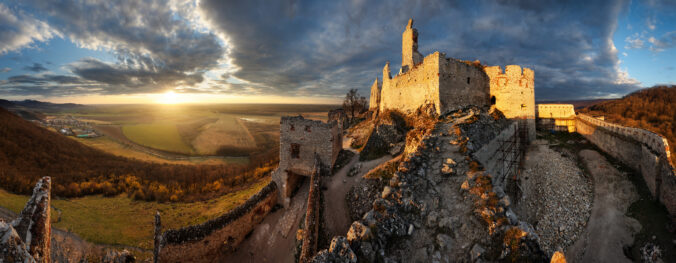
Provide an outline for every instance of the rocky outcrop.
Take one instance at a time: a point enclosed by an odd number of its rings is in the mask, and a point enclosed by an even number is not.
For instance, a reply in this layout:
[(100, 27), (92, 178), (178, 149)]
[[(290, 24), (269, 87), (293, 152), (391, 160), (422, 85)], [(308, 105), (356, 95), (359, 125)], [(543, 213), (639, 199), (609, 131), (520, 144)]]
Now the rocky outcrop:
[(381, 118), (377, 123), (372, 131), (360, 153), (360, 161), (371, 160), (379, 158), (387, 154), (398, 155), (404, 148), (404, 140), (406, 137), (406, 124), (404, 118), (392, 112), (387, 112), (382, 114)]
[(0, 262), (50, 262), (51, 235), (50, 206), (51, 177), (43, 177), (36, 185), (33, 190), (33, 194), (17, 219), (8, 224), (0, 221), (0, 254)]

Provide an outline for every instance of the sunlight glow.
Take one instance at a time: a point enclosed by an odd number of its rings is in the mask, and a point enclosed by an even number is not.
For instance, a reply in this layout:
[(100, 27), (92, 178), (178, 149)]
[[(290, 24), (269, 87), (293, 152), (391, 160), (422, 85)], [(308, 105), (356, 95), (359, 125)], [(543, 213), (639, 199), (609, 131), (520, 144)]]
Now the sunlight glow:
[(156, 101), (157, 103), (164, 104), (174, 104), (181, 103), (180, 95), (175, 93), (174, 91), (168, 91), (162, 94), (157, 94), (160, 96)]

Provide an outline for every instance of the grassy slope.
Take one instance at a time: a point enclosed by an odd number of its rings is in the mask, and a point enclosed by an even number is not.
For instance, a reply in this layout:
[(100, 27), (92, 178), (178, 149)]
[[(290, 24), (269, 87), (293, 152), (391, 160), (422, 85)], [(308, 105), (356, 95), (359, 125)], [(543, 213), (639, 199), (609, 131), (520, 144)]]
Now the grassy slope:
[[(52, 222), (54, 227), (74, 232), (88, 241), (101, 244), (133, 246), (148, 249), (152, 249), (154, 213), (159, 210), (162, 215), (163, 229), (175, 228), (198, 223), (220, 216), (245, 201), (270, 181), (265, 179), (246, 189), (230, 193), (218, 198), (202, 202), (188, 203), (163, 203), (135, 201), (123, 195), (115, 197), (89, 196), (81, 198), (65, 199), (52, 199)], [(30, 196), (12, 194), (0, 189), (0, 206), (5, 207), (18, 214)]]

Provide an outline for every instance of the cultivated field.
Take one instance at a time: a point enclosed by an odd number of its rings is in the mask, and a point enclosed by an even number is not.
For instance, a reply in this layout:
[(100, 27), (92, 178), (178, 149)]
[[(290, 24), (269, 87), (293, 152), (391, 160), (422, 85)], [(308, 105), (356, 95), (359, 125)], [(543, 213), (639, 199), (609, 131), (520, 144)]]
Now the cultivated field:
[(122, 129), (124, 136), (133, 142), (151, 148), (165, 151), (185, 154), (189, 155), (193, 153), (193, 149), (184, 143), (177, 129), (175, 124), (168, 122), (155, 122), (157, 123), (128, 125), (123, 126)]

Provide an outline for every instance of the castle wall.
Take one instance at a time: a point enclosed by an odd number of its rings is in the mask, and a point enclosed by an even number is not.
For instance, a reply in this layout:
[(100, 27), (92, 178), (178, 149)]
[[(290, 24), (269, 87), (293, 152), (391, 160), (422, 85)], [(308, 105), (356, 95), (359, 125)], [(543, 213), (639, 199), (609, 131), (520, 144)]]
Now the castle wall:
[(381, 92), (382, 84), (378, 81), (377, 77), (371, 87), (369, 105), (369, 110), (376, 110), (379, 108)]
[(236, 248), (254, 228), (258, 224), (263, 220), (277, 202), (278, 192), (277, 184), (271, 182), (243, 204), (235, 208), (221, 217), (208, 221), (202, 224), (185, 227), (177, 230), (170, 230), (163, 233), (160, 238), (159, 262), (211, 262)]
[(528, 127), (528, 136), (530, 141), (535, 140), (535, 111), (534, 88), (534, 73), (532, 69), (526, 68), (522, 68), (517, 65), (507, 65), (503, 74), (500, 66), (485, 67), (484, 70), (490, 79), (490, 89), (491, 103), (504, 114), (506, 118), (513, 119), (525, 119)]
[[(525, 144), (519, 144), (517, 133), (517, 128), (518, 122), (515, 121), (505, 128), (488, 143), (483, 146), (472, 155), (479, 161), (488, 173), (492, 175), (493, 185), (505, 188), (508, 171), (511, 163), (518, 163), (520, 157), (518, 153), (521, 151), (518, 147), (526, 147)], [(505, 143), (512, 140), (516, 140), (515, 145), (517, 148), (510, 151), (503, 151)]]
[(290, 201), (291, 194), (297, 183), (301, 178), (297, 176), (311, 176), (314, 168), (315, 153), (318, 157), (322, 164), (326, 165), (329, 169), (332, 168), (342, 148), (342, 127), (335, 121), (325, 123), (320, 121), (304, 119), (301, 115), (294, 117), (282, 117), (280, 124), (280, 160), (278, 168), (273, 172), (272, 177), (273, 181), (280, 187), (280, 201), (286, 206)]
[(440, 53), (436, 52), (425, 57), (422, 63), (409, 70), (390, 79), (389, 72), (384, 72), (382, 89), (381, 93), (380, 112), (390, 109), (398, 110), (407, 113), (415, 112), (421, 106), (431, 104), (439, 107), (439, 57)]
[(457, 110), (469, 105), (483, 106), (489, 104), (490, 85), (490, 81), (487, 75), (481, 68), (452, 58), (446, 58), (443, 54), (440, 56), (439, 79), (439, 89), (440, 113), (446, 113), (452, 111)]
[(319, 227), (321, 218), (320, 215), (320, 201), (321, 195), (320, 191), (321, 167), (321, 163), (315, 162), (316, 167), (311, 177), (310, 186), (308, 194), (308, 198), (305, 219), (304, 223), (303, 240), (299, 262), (301, 263), (310, 262), (316, 253), (318, 248)]
[(571, 104), (537, 104), (537, 114), (538, 118), (562, 119), (569, 118), (574, 118), (575, 116), (574, 106)]
[(670, 151), (667, 141), (659, 135), (646, 130), (628, 127), (610, 123), (580, 113), (576, 119), (576, 128), (578, 132), (602, 150), (641, 174), (653, 197), (663, 203), (671, 215), (676, 215), (676, 176), (673, 166), (669, 161)]

